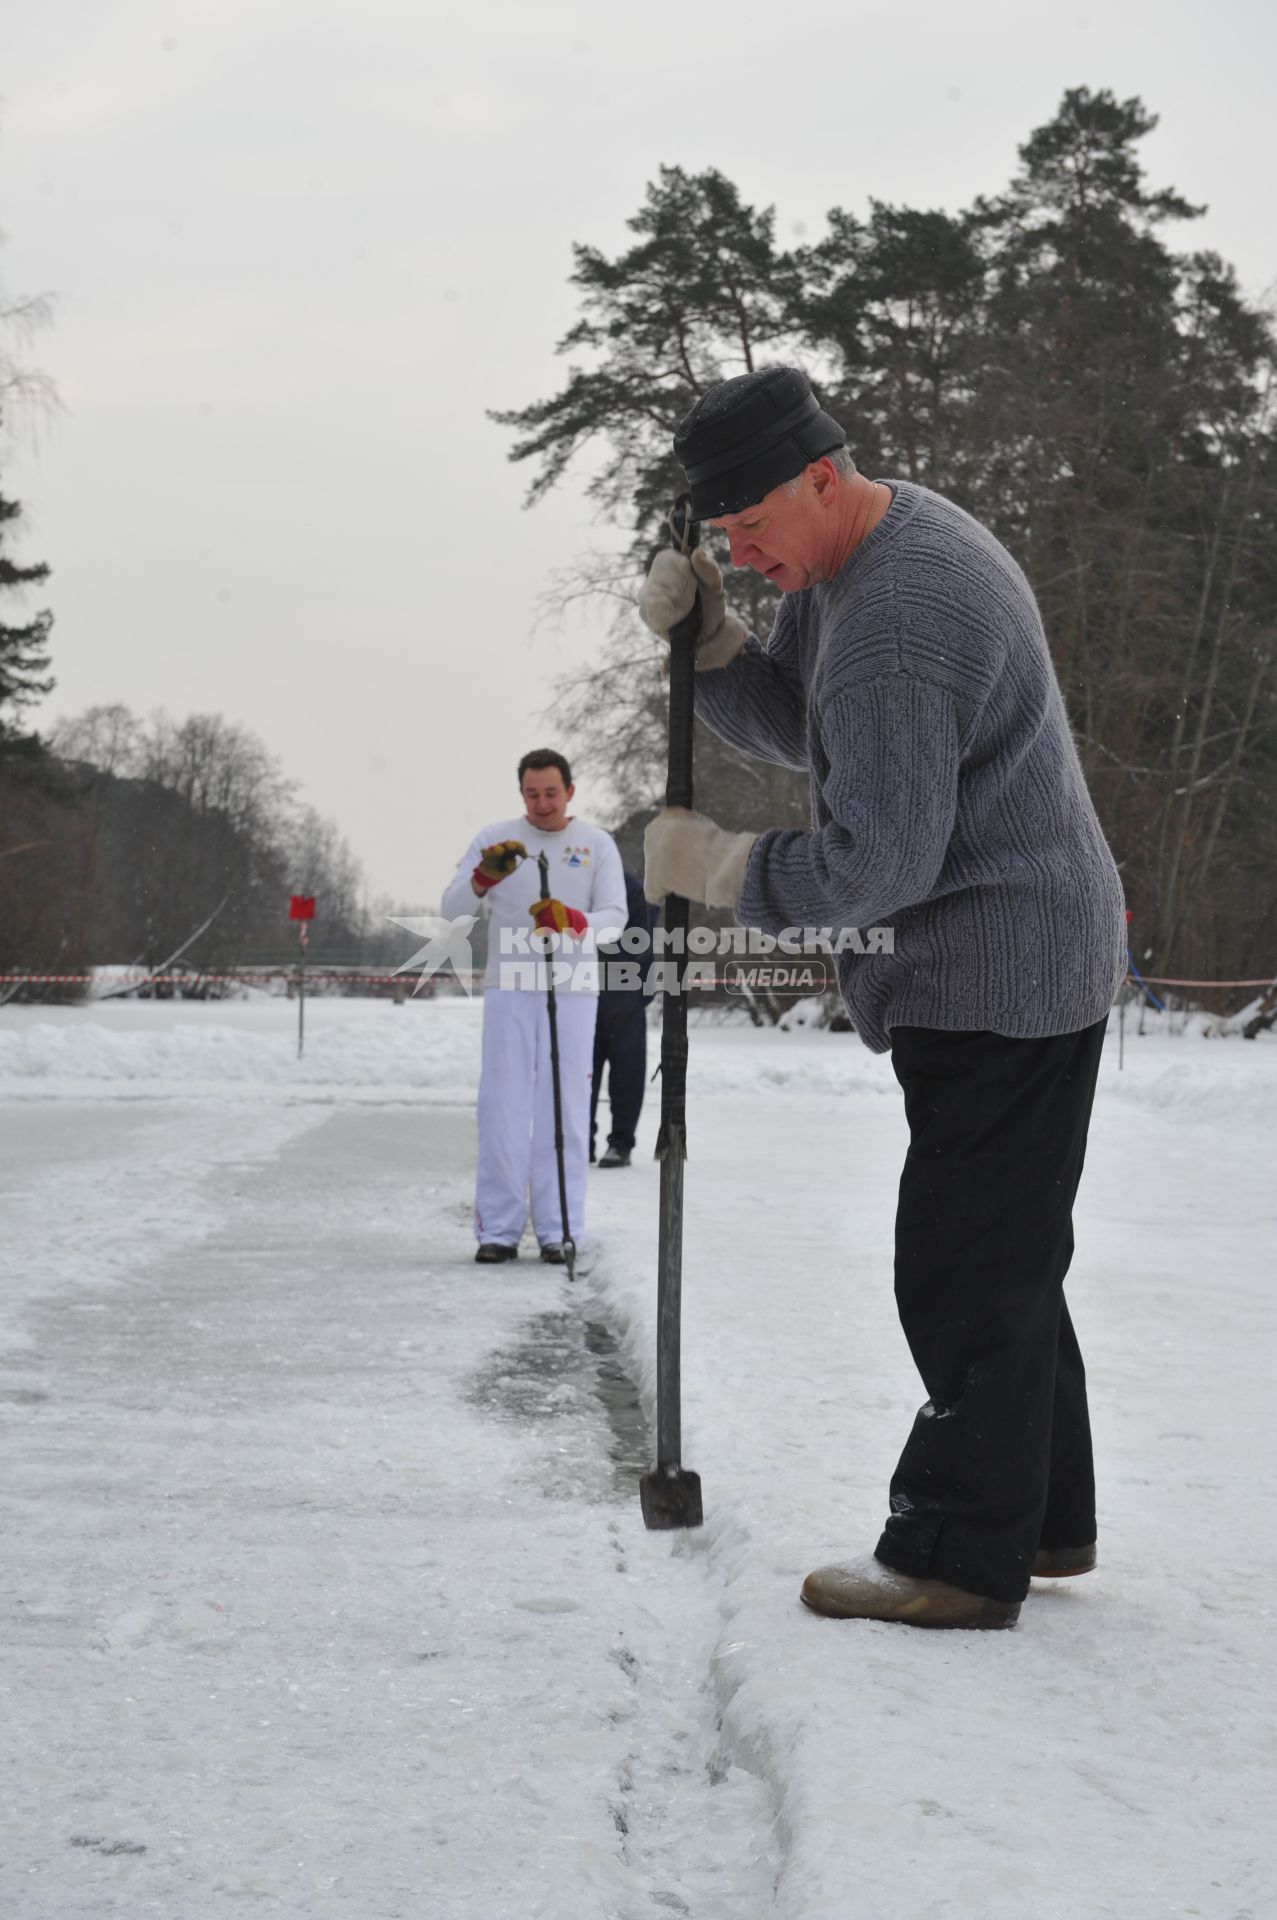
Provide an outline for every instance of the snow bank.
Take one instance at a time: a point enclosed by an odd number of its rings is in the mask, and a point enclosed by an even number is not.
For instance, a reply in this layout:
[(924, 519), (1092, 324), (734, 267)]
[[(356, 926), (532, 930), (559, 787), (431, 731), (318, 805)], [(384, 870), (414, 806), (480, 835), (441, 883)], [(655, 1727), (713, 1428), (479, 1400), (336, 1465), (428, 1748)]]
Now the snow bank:
[[(208, 1003), (119, 1001), (64, 1008), (12, 1007), (0, 1010), (0, 1088), (6, 1096), (79, 1097), (91, 1091), (121, 1098), (158, 1097), (173, 1091), (210, 1098), (238, 1097), (249, 1085), (267, 1097), (313, 1101), (398, 1100), (430, 1105), (471, 1103), (477, 1091), (482, 1004), (458, 999), (410, 1002), (399, 1008), (387, 1001), (322, 999), (306, 1003), (304, 1055), (297, 1057), (297, 1005), (263, 997), (245, 1001)], [(724, 1021), (716, 1016), (699, 1023), (691, 1070), (694, 1093), (846, 1094), (895, 1089), (888, 1061), (869, 1055), (853, 1036), (814, 1031), (753, 1030), (743, 1018)], [(659, 1046), (659, 1028), (652, 1033), (653, 1053)]]
[(481, 1006), (459, 999), (408, 1002), (398, 1008), (390, 1001), (317, 999), (306, 1003), (304, 1054), (297, 1055), (297, 1006), (284, 1000), (257, 998), (248, 1001), (207, 1003), (118, 1001), (65, 1008), (12, 1007), (0, 1010), (0, 1088), (6, 1096), (82, 1097), (89, 1092), (123, 1098), (154, 1097), (172, 1093), (209, 1098), (240, 1098), (249, 1086), (267, 1097), (313, 1101), (367, 1099), (453, 1105), (472, 1100), (478, 1077)]
[[(297, 1058), (297, 1006), (280, 998), (254, 996), (242, 1000), (206, 1003), (117, 1001), (69, 1007), (0, 1008), (0, 1088), (6, 1096), (75, 1097), (90, 1093), (122, 1098), (159, 1097), (175, 1091), (210, 1098), (237, 1096), (250, 1086), (266, 1097), (312, 1101), (399, 1100), (424, 1104), (469, 1104), (477, 1090), (482, 1003), (451, 998), (394, 1005), (380, 1000), (317, 999), (306, 1004), (304, 1054)], [(689, 1084), (693, 1095), (767, 1095), (846, 1098), (899, 1096), (888, 1056), (871, 1056), (855, 1037), (807, 1027), (753, 1029), (744, 1018), (694, 1015)], [(1174, 1034), (1162, 1022), (1143, 1036), (1127, 1032), (1124, 1071), (1118, 1073), (1115, 1021), (1103, 1067), (1114, 1097), (1128, 1105), (1200, 1118), (1268, 1121), (1277, 1084), (1277, 1037), (1209, 1039), (1204, 1021)], [(653, 1057), (659, 1046), (659, 1028), (650, 1035)]]

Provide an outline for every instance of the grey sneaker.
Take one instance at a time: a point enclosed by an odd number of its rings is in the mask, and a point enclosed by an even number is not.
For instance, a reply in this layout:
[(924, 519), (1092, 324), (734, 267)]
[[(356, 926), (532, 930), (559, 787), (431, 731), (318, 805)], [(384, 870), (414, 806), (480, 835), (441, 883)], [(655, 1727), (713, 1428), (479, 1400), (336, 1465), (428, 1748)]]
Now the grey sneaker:
[(1059, 1578), (1076, 1576), (1094, 1570), (1097, 1564), (1097, 1544), (1073, 1547), (1039, 1548), (1032, 1567), (1033, 1578)]
[(1013, 1627), (1020, 1611), (1019, 1601), (1003, 1601), (967, 1591), (943, 1581), (902, 1574), (870, 1556), (853, 1563), (823, 1567), (808, 1575), (800, 1592), (803, 1603), (814, 1612), (833, 1618), (879, 1620), (932, 1628), (993, 1629)]
[(478, 1246), (475, 1256), (476, 1262), (480, 1264), (497, 1264), (518, 1259), (518, 1247), (500, 1243), (482, 1243)]

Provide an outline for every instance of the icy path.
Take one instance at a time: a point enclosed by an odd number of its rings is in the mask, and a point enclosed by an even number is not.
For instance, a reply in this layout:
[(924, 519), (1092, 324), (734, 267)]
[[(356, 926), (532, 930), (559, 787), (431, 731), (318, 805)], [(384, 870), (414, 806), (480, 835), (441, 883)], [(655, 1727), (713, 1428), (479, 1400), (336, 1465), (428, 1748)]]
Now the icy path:
[(889, 1472), (920, 1395), (891, 1301), (891, 1214), (905, 1132), (890, 1066), (835, 1036), (699, 1026), (693, 1035), (685, 1308), (686, 1457), (704, 1476), (707, 1527), (686, 1541), (644, 1535), (627, 1481), (636, 1451), (630, 1411), (600, 1404), (609, 1325), (649, 1387), (656, 1179), (651, 1108), (634, 1168), (591, 1183), (602, 1250), (578, 1303), (541, 1267), (478, 1275), (467, 1228), (478, 1010), (319, 1002), (299, 1068), (282, 1004), (7, 1012), (0, 1024), (0, 1184), (5, 1264), (0, 1304), (0, 1439), (6, 1555), (0, 1571), (0, 1911), (16, 1920), (281, 1914), (307, 1920), (637, 1920), (661, 1911), (734, 1920), (1269, 1920), (1273, 1533), (1271, 1384), (1277, 1232), (1277, 1045), (1132, 1036), (1124, 1075), (1108, 1049), (1079, 1218), (1071, 1301), (1090, 1368), (1100, 1478), (1101, 1572), (1032, 1593), (1014, 1634), (954, 1636), (812, 1619), (795, 1600), (806, 1569), (876, 1538)]
[(0, 1360), (6, 1554), (0, 1581), (0, 1678), (5, 1756), (0, 1901), (6, 1920), (279, 1914), (302, 1920), (591, 1920), (689, 1912), (701, 1920), (760, 1914), (770, 1906), (775, 1872), (768, 1793), (720, 1752), (708, 1676), (717, 1598), (700, 1546), (648, 1540), (614, 1463), (582, 1320), (560, 1277), (528, 1263), (494, 1281), (469, 1264), (470, 1120), (464, 1112), (35, 1101), (5, 1112), (5, 1239), (43, 1267), (10, 1272), (32, 1304)]

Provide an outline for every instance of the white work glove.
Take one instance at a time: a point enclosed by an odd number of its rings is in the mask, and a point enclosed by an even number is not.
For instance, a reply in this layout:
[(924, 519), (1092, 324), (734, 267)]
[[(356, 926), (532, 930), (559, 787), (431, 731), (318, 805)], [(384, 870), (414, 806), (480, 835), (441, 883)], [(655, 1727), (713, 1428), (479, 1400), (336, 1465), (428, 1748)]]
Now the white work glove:
[(722, 829), (708, 817), (685, 808), (668, 808), (647, 826), (644, 843), (645, 858), (644, 889), (647, 900), (657, 903), (671, 892), (712, 907), (734, 909), (739, 902), (750, 852), (759, 836), (746, 832), (732, 832)]
[(698, 547), (689, 558), (667, 547), (657, 552), (639, 595), (638, 606), (643, 622), (660, 638), (667, 641), (673, 627), (692, 609), (698, 583), (701, 591), (702, 623), (695, 650), (695, 667), (698, 672), (726, 666), (745, 646), (746, 630), (741, 620), (727, 609), (720, 569), (711, 556)]

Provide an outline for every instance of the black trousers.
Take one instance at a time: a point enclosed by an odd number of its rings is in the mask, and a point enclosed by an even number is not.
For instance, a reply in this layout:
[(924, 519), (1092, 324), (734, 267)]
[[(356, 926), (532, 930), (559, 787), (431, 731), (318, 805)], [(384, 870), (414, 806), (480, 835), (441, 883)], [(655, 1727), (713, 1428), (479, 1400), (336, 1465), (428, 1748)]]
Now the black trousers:
[(900, 1184), (896, 1229), (896, 1295), (902, 1326), (929, 1398), (919, 1412), (891, 1483), (889, 1519), (876, 1550), (878, 1559), (905, 1573), (936, 1578), (998, 1599), (1022, 1599), (1037, 1548), (1090, 1544), (1096, 1537), (1094, 1475), (1083, 1363), (1062, 1289), (1073, 1251), (1072, 1209), (1082, 1169), (1105, 1022), (1074, 1034), (1035, 1040), (910, 1028), (892, 1030), (892, 1063), (903, 1091), (911, 1139)]
[(594, 1048), (594, 1063), (591, 1096), (591, 1153), (595, 1145), (597, 1108), (601, 1090), (603, 1066), (608, 1065), (608, 1092), (612, 1116), (608, 1144), (622, 1151), (633, 1152), (643, 1102), (646, 1076), (646, 1001), (642, 994), (618, 990), (600, 992)]

